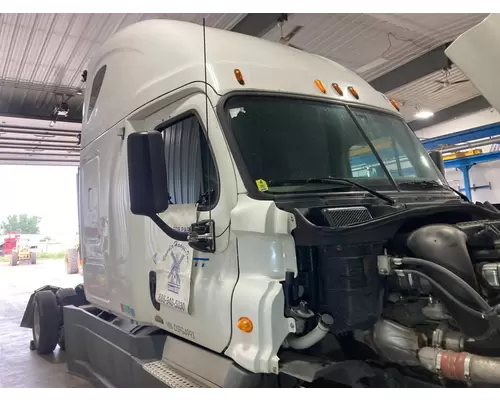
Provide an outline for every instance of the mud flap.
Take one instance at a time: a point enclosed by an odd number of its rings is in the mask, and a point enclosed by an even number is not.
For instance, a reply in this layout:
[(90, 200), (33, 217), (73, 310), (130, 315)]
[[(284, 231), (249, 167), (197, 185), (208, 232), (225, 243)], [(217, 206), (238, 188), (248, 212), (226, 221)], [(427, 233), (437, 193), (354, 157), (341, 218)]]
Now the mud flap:
[(33, 302), (35, 294), (41, 291), (48, 290), (52, 291), (55, 294), (60, 288), (55, 286), (47, 285), (34, 291), (31, 295), (28, 301), (23, 317), (21, 321), (20, 326), (24, 328), (33, 328)]

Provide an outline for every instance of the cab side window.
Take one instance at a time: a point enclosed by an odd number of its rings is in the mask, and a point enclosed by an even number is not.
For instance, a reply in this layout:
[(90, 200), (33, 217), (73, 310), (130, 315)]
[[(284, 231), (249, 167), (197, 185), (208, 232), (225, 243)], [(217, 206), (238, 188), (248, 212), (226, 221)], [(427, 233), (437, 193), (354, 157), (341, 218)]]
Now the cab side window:
[(171, 204), (199, 204), (201, 208), (209, 208), (216, 204), (219, 191), (219, 180), (214, 160), (205, 134), (196, 116), (192, 115), (162, 129), (165, 146), (168, 185)]
[(106, 72), (107, 66), (105, 65), (98, 70), (93, 79), (87, 112), (87, 120), (89, 120), (92, 113), (95, 107), (97, 100), (98, 99), (103, 82)]

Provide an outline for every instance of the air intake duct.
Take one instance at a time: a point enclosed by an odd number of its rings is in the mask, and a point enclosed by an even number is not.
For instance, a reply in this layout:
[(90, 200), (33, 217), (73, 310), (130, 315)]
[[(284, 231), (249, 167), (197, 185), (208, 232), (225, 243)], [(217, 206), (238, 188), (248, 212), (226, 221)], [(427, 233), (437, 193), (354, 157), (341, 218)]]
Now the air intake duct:
[[(415, 256), (440, 265), (463, 280), (474, 290), (478, 291), (478, 285), (473, 267), (466, 244), (467, 236), (463, 231), (451, 225), (443, 224), (435, 224), (422, 227), (411, 233), (407, 240), (407, 246)], [(442, 299), (447, 309), (467, 335), (473, 337), (480, 337), (489, 331), (489, 322), (466, 313), (452, 301)], [(477, 304), (469, 293), (450, 279), (446, 274), (439, 270), (420, 265), (418, 269), (434, 280), (459, 301), (473, 308), (477, 308)]]

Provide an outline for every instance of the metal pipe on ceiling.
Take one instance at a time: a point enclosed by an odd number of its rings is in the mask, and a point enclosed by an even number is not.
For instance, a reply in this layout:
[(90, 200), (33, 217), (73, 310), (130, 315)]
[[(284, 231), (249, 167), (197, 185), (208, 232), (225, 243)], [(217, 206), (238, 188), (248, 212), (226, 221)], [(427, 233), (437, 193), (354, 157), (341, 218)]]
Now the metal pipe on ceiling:
[(77, 157), (76, 160), (80, 159), (79, 158), (79, 154), (71, 154), (51, 153), (36, 153), (16, 152), (8, 152), (0, 151), (0, 155), (11, 155), (32, 156), (58, 156), (66, 158), (69, 157)]
[(34, 162), (32, 161), (41, 162), (47, 162), (68, 163), (74, 163), (76, 166), (79, 162), (79, 160), (68, 160), (60, 159), (62, 160), (54, 159), (32, 159), (34, 158), (29, 159), (25, 159), (7, 158), (0, 157), (0, 162), (3, 161), (7, 161), (14, 162), (12, 161), (19, 162)]
[(469, 149), (475, 147), (481, 147), (486, 145), (500, 143), (500, 137), (493, 137), (495, 138), (490, 138), (479, 140), (478, 141), (465, 143), (461, 145), (452, 146), (450, 147), (446, 147), (439, 150), (444, 153), (460, 151), (461, 150)]
[(32, 146), (23, 144), (4, 144), (2, 145), (0, 141), (0, 149), (6, 148), (19, 149), (23, 149), (27, 150), (34, 149), (39, 149), (56, 150), (65, 151), (78, 152), (81, 150), (77, 147), (62, 147), (58, 145), (50, 146), (52, 145), (36, 145)]
[(50, 143), (54, 143), (70, 145), (78, 145), (78, 142), (67, 141), (59, 140), (46, 140), (39, 138), (40, 139), (19, 138), (9, 138), (0, 136), (0, 143), (7, 141), (13, 141), (30, 142), (34, 144), (38, 142)]
[(12, 130), (12, 128), (7, 129), (3, 129), (2, 125), (1, 127), (0, 125), (0, 135), (3, 134), (27, 134), (44, 136), (55, 137), (53, 136), (66, 137), (77, 138), (78, 133), (70, 133), (42, 131), (18, 130)]
[(79, 130), (64, 129), (50, 128), (34, 127), (22, 125), (20, 125), (0, 124), (1, 129), (2, 128), (6, 128), (11, 129), (11, 128), (18, 129), (25, 129), (35, 131), (43, 131), (52, 132), (69, 133), (79, 134), (82, 132)]

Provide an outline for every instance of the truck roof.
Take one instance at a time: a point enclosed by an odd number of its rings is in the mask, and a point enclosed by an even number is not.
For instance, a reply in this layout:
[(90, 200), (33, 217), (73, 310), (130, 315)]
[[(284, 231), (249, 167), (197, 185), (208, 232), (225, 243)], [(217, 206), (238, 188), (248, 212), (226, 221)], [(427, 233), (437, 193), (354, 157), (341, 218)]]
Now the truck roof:
[[(87, 87), (84, 101), (83, 138), (85, 142), (86, 126), (95, 134), (100, 134), (147, 103), (178, 88), (194, 83), (204, 83), (204, 53), (203, 30), (201, 25), (171, 20), (148, 20), (131, 25), (112, 36), (93, 55), (89, 63)], [(397, 112), (387, 98), (350, 70), (328, 59), (263, 39), (218, 29), (206, 28), (206, 38), (208, 83), (219, 97), (233, 91), (252, 91), (277, 92), (344, 100), (384, 109), (390, 112)], [(90, 119), (87, 111), (95, 74), (105, 65), (105, 73), (100, 92)], [(246, 84), (242, 85), (235, 78), (234, 69), (240, 69)], [(359, 101), (347, 91), (347, 86), (353, 86), (359, 94)], [(322, 93), (315, 84), (315, 80), (322, 80), (327, 94)], [(331, 86), (336, 82), (343, 90), (342, 97)]]

